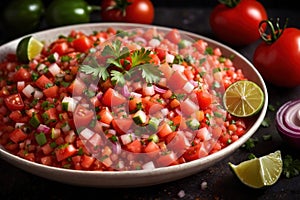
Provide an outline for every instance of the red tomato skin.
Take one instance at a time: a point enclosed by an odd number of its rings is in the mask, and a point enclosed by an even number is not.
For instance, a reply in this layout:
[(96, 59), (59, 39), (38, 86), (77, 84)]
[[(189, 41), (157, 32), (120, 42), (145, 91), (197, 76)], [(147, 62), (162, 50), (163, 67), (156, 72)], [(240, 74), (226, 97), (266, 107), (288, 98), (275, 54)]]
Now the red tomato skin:
[(294, 87), (300, 85), (300, 59), (299, 61), (300, 53), (300, 30), (295, 28), (286, 28), (281, 36), (273, 43), (269, 44), (262, 42), (257, 46), (253, 55), (253, 64), (261, 74), (266, 81), (277, 86), (282, 87)]
[(153, 22), (154, 18), (154, 7), (151, 1), (149, 0), (129, 0), (130, 4), (131, 3), (126, 9), (126, 13), (125, 20), (126, 22), (137, 23), (150, 24)]
[(103, 0), (101, 4), (101, 14), (100, 14), (103, 21), (120, 22), (140, 23), (145, 24), (150, 24), (153, 22), (154, 18), (154, 7), (151, 1), (149, 0), (128, 0), (127, 2), (131, 4), (125, 8), (125, 12), (124, 15), (122, 9), (118, 8), (108, 9), (110, 7), (116, 7), (117, 4), (115, 0)]
[(89, 38), (85, 36), (82, 36), (74, 40), (73, 41), (72, 43), (75, 50), (83, 53), (87, 52), (92, 46), (92, 42)]
[(248, 45), (248, 44), (252, 43), (260, 38), (260, 35), (258, 29), (260, 21), (267, 19), (267, 13), (264, 7), (260, 2), (253, 0), (241, 0), (236, 7), (230, 8), (223, 4), (218, 4), (212, 11), (210, 15), (209, 21), (212, 31), (216, 37), (225, 42), (231, 45), (238, 46)]
[(31, 76), (29, 72), (27, 71), (29, 70), (27, 70), (22, 67), (14, 74), (14, 76), (13, 77), (15, 81), (29, 81), (31, 80)]
[(94, 116), (94, 112), (93, 111), (86, 108), (80, 104), (76, 107), (74, 114), (73, 119), (76, 127), (85, 127), (89, 125), (92, 120)]
[(9, 108), (11, 111), (16, 110), (20, 110), (24, 108), (24, 106), (25, 106), (21, 96), (18, 92), (17, 94), (14, 94), (9, 96), (4, 99), (4, 101), (8, 109)]

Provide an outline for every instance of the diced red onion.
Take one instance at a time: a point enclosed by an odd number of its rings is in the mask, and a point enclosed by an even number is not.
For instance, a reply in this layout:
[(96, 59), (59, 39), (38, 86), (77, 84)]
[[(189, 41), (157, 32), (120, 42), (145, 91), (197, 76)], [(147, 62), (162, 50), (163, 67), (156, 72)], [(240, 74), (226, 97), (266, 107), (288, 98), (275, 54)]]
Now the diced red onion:
[(96, 84), (92, 83), (91, 83), (89, 87), (90, 90), (94, 92), (98, 90), (98, 86)]
[(148, 43), (150, 47), (155, 47), (159, 46), (161, 42), (157, 39), (153, 38), (154, 39), (151, 39)]
[(159, 93), (163, 93), (162, 94), (166, 92), (167, 90), (162, 88), (155, 85), (153, 85), (155, 91)]
[(175, 58), (175, 56), (171, 54), (167, 53), (166, 52), (165, 61), (168, 63), (173, 63)]
[(80, 136), (87, 140), (89, 140), (95, 133), (91, 130), (87, 128), (83, 129), (80, 133)]
[(116, 135), (116, 130), (112, 129), (109, 129), (108, 132), (108, 134), (115, 135)]
[(45, 71), (44, 70), (48, 67), (44, 64), (39, 64), (37, 68), (37, 71), (41, 73)]
[(191, 93), (193, 91), (194, 87), (194, 85), (192, 83), (188, 82), (187, 81), (183, 88), (184, 91), (188, 93)]
[(97, 99), (100, 100), (101, 100), (102, 96), (103, 96), (103, 92), (101, 91), (99, 91), (96, 95)]
[(118, 143), (114, 143), (112, 147), (112, 150), (114, 153), (119, 155), (120, 154), (122, 150), (121, 145), (117, 142)]
[(131, 92), (130, 95), (132, 97), (141, 98), (142, 96), (142, 94), (134, 92)]
[(35, 90), (35, 88), (29, 84), (22, 90), (22, 91), (24, 95), (28, 98), (29, 98), (34, 94)]
[(34, 93), (34, 98), (39, 99), (41, 99), (43, 96), (43, 92), (42, 91), (36, 90)]
[(61, 68), (55, 63), (51, 64), (48, 68), (49, 72), (55, 77), (56, 75), (61, 73)]
[(144, 95), (149, 96), (151, 96), (155, 94), (155, 91), (153, 85), (149, 86), (146, 84), (143, 86), (143, 91)]
[(50, 129), (51, 131), (50, 127), (46, 126), (48, 125), (41, 124), (37, 127), (37, 131), (40, 132), (47, 133), (45, 134), (49, 133)]
[(125, 97), (130, 97), (130, 93), (129, 89), (127, 85), (125, 85), (122, 87), (121, 94)]
[(152, 170), (156, 168), (153, 162), (154, 161), (150, 161), (142, 165), (142, 168), (145, 170)]
[(178, 71), (183, 73), (185, 69), (186, 68), (182, 65), (178, 64), (174, 64), (173, 63), (172, 68), (174, 71)]
[(140, 37), (135, 37), (134, 40), (134, 42), (138, 42), (136, 43), (140, 42), (144, 44), (148, 43), (147, 42), (144, 38)]
[(132, 134), (128, 133), (129, 134), (124, 134), (120, 136), (120, 138), (122, 142), (123, 146), (124, 145), (128, 144), (133, 141), (132, 138)]
[(25, 123), (16, 123), (15, 126), (15, 128), (19, 128), (25, 125)]

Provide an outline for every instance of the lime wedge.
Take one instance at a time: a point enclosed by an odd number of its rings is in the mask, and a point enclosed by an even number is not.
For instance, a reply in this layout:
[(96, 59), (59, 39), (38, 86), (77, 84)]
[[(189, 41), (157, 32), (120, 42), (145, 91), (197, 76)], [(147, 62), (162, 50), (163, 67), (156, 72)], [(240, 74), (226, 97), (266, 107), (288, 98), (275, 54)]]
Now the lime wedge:
[(231, 114), (238, 117), (247, 117), (255, 114), (262, 108), (264, 100), (264, 94), (261, 88), (255, 83), (251, 81), (246, 80), (242, 80), (233, 83), (225, 90), (223, 98), (223, 102), (226, 110)]
[(42, 50), (44, 46), (44, 44), (32, 36), (28, 36), (24, 38), (18, 43), (18, 45), (16, 51), (16, 53), (17, 57), (20, 62), (27, 63), (41, 53)]
[(235, 165), (229, 162), (229, 165), (241, 182), (250, 187), (255, 188), (261, 188), (265, 186), (269, 186), (272, 185), (277, 182), (282, 172), (283, 167), (283, 163), (281, 155), (281, 152), (278, 150), (273, 153), (257, 158), (256, 158), (239, 163), (241, 164)]

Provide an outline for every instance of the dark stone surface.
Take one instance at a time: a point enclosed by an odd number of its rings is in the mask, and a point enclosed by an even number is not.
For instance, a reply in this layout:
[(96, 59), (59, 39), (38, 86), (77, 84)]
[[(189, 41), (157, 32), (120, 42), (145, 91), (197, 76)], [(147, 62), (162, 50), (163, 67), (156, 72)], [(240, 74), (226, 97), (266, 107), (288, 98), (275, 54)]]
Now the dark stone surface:
[[(294, 178), (288, 179), (282, 176), (275, 185), (261, 189), (252, 189), (240, 183), (236, 176), (231, 172), (228, 166), (228, 162), (237, 163), (246, 160), (249, 153), (253, 153), (257, 156), (265, 155), (276, 150), (281, 150), (283, 155), (291, 154), (296, 158), (300, 158), (299, 153), (290, 148), (282, 141), (275, 128), (274, 119), (276, 111), (268, 111), (266, 117), (270, 118), (271, 122), (269, 127), (260, 127), (253, 137), (259, 140), (255, 148), (250, 151), (239, 149), (230, 156), (211, 167), (201, 172), (185, 178), (172, 182), (148, 187), (115, 189), (82, 187), (64, 184), (59, 182), (51, 181), (25, 172), (1, 159), (0, 160), (0, 200), (19, 199), (25, 200), (46, 199), (56, 200), (65, 199), (76, 199), (79, 197), (84, 197), (84, 199), (105, 199), (104, 197), (111, 199), (121, 199), (138, 200), (147, 199), (152, 200), (169, 199), (190, 199), (201, 200), (242, 199), (246, 200), (258, 199), (262, 200), (267, 199), (273, 200), (278, 199), (300, 199), (300, 176)], [(211, 8), (177, 7), (173, 8), (157, 7), (156, 10), (155, 25), (174, 27), (203, 35), (215, 39), (210, 30), (208, 19)], [(300, 88), (286, 89), (275, 87), (268, 83), (269, 103), (277, 108), (286, 101), (296, 98), (300, 98)], [(296, 10), (268, 9), (269, 16), (278, 17), (289, 17), (290, 21), (289, 26), (299, 27), (300, 15)], [(234, 48), (251, 61), (254, 50), (258, 42), (242, 48)], [(261, 137), (265, 134), (272, 134), (272, 140), (268, 141), (264, 141)], [(99, 16), (95, 12), (92, 17), (92, 21), (100, 21)], [(203, 182), (207, 182), (207, 188), (202, 190), (201, 185)], [(181, 190), (185, 193), (184, 197), (180, 198), (178, 194)], [(40, 27), (43, 29), (48, 27)]]

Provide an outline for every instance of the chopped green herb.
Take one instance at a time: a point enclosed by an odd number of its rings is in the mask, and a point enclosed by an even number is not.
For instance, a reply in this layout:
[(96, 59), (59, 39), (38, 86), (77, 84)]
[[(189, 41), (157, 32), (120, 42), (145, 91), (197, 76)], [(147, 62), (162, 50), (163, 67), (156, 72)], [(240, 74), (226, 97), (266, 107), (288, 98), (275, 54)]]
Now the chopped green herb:
[(286, 155), (283, 160), (283, 175), (287, 178), (291, 178), (299, 175), (300, 171), (300, 161), (299, 159), (295, 159), (290, 155)]
[(263, 140), (266, 141), (271, 140), (272, 139), (272, 135), (268, 134), (266, 134), (262, 136)]
[(262, 127), (269, 127), (271, 122), (271, 119), (269, 118), (264, 118), (264, 119), (261, 124)]

